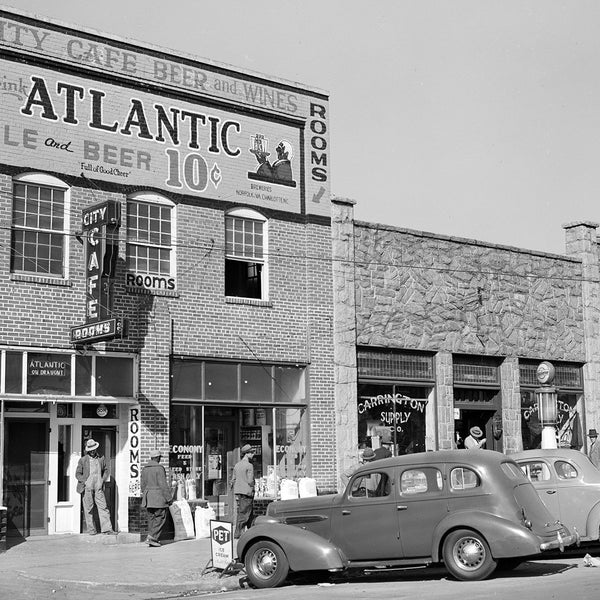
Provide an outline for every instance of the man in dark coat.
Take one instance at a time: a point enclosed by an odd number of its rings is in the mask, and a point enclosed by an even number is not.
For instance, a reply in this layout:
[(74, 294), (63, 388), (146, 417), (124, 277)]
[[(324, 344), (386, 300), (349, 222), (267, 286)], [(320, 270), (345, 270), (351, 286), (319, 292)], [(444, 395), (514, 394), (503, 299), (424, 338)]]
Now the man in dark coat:
[(142, 506), (146, 508), (148, 519), (148, 531), (147, 542), (150, 547), (161, 547), (160, 536), (166, 521), (167, 512), (167, 508), (172, 502), (172, 491), (170, 487), (167, 483), (165, 470), (163, 466), (159, 464), (162, 456), (160, 450), (153, 450), (150, 454), (150, 461), (142, 468), (141, 478)]
[(95, 536), (97, 532), (93, 514), (94, 505), (97, 509), (102, 534), (116, 534), (112, 527), (104, 491), (104, 485), (110, 477), (110, 472), (105, 460), (98, 452), (99, 443), (90, 438), (86, 441), (85, 450), (85, 455), (80, 458), (76, 470), (77, 492), (82, 494), (82, 501), (86, 523), (87, 533)]

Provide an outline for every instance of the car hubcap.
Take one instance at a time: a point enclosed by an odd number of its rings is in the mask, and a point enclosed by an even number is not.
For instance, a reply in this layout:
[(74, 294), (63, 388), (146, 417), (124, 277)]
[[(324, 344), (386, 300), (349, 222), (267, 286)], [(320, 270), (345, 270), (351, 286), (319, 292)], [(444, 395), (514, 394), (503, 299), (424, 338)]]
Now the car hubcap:
[(457, 542), (454, 548), (454, 557), (457, 564), (462, 568), (466, 570), (475, 570), (481, 565), (485, 558), (485, 550), (481, 543), (476, 538), (463, 538)]
[(276, 573), (277, 567), (277, 557), (270, 549), (261, 549), (255, 554), (254, 561), (257, 574), (264, 578), (270, 578)]

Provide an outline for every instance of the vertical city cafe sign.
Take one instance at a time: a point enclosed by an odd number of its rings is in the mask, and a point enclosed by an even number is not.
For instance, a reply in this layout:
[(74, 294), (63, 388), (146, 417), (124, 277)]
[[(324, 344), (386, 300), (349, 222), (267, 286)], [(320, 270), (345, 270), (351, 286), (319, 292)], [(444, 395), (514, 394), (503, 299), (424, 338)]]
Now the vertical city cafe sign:
[(85, 250), (85, 273), (86, 319), (85, 324), (71, 328), (71, 342), (75, 344), (82, 343), (90, 343), (123, 337), (126, 333), (125, 319), (112, 317), (113, 289), (118, 251), (118, 232), (120, 225), (120, 204), (115, 201), (107, 201), (87, 208), (82, 211), (82, 226)]

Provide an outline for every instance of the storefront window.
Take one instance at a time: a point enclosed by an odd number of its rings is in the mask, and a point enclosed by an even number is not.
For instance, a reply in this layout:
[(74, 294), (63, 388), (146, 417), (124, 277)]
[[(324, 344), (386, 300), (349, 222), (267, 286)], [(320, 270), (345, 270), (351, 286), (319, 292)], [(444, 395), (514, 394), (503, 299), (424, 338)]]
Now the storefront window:
[[(575, 393), (563, 393), (559, 391), (557, 401), (557, 444), (561, 447), (573, 448), (580, 450), (583, 446), (583, 436), (577, 406), (583, 394)], [(521, 425), (523, 446), (523, 450), (541, 448), (541, 438), (542, 426), (539, 419), (537, 401), (534, 390), (521, 390)]]
[(174, 405), (171, 407), (170, 422), (170, 439), (169, 466), (172, 478), (172, 486), (178, 488), (178, 496), (193, 499), (202, 496), (202, 473), (203, 469), (202, 460), (202, 406)]
[(272, 397), (272, 385), (271, 368), (266, 366), (241, 364), (241, 400), (252, 402), (270, 402)]
[(79, 396), (91, 396), (92, 368), (92, 356), (88, 355), (84, 356), (76, 356), (75, 387), (75, 393)]
[(307, 475), (307, 468), (308, 428), (306, 410), (303, 406), (299, 408), (276, 408), (276, 461), (278, 477), (296, 480)]
[(69, 501), (69, 485), (70, 481), (69, 472), (69, 462), (71, 454), (71, 443), (72, 437), (71, 432), (72, 428), (71, 425), (59, 425), (58, 430), (58, 499), (59, 502)]
[(172, 393), (173, 397), (177, 398), (202, 399), (202, 363), (191, 361), (174, 361), (172, 372)]
[(275, 384), (275, 402), (292, 403), (304, 402), (306, 398), (305, 391), (305, 381), (304, 370), (296, 367), (279, 366), (275, 366), (274, 370)]
[(425, 451), (425, 417), (430, 387), (405, 386), (389, 384), (359, 384), (358, 413), (358, 430), (359, 447), (366, 447), (379, 448), (382, 444), (387, 445), (394, 455), (398, 455)]
[(23, 357), (22, 353), (12, 352), (6, 352), (5, 389), (5, 393), (11, 393), (22, 394), (22, 361)]
[(124, 397), (129, 397), (133, 396), (133, 361), (127, 357), (105, 356), (101, 355), (96, 357), (96, 396)]
[(27, 356), (27, 394), (34, 394), (70, 395), (71, 391), (71, 355), (46, 353), (36, 353), (30, 352)]
[(205, 365), (205, 379), (206, 383), (205, 392), (205, 396), (207, 400), (225, 400), (236, 401), (238, 397), (237, 392), (238, 385), (237, 370), (237, 364), (231, 363), (219, 363), (207, 362)]

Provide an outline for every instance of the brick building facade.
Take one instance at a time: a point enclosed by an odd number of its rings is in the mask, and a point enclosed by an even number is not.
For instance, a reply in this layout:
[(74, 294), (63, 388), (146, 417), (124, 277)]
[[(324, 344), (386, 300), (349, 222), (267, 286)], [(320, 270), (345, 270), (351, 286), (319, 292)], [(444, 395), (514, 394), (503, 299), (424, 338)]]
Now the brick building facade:
[(334, 489), (335, 418), (329, 407), (333, 392), (333, 319), (328, 152), (328, 98), (326, 92), (96, 33), (10, 10), (0, 12), (2, 57), (0, 124), (0, 249), (0, 327), (3, 494), (11, 530), (24, 536), (85, 530), (74, 474), (85, 440), (95, 438), (112, 466), (107, 492), (115, 529), (135, 535), (144, 533), (144, 514), (140, 507), (139, 472), (152, 448), (162, 449), (173, 486), (183, 498), (209, 500), (220, 516), (231, 516), (232, 500), (227, 483), (242, 444), (255, 445), (259, 496), (271, 497), (281, 478), (315, 477), (320, 489)]

